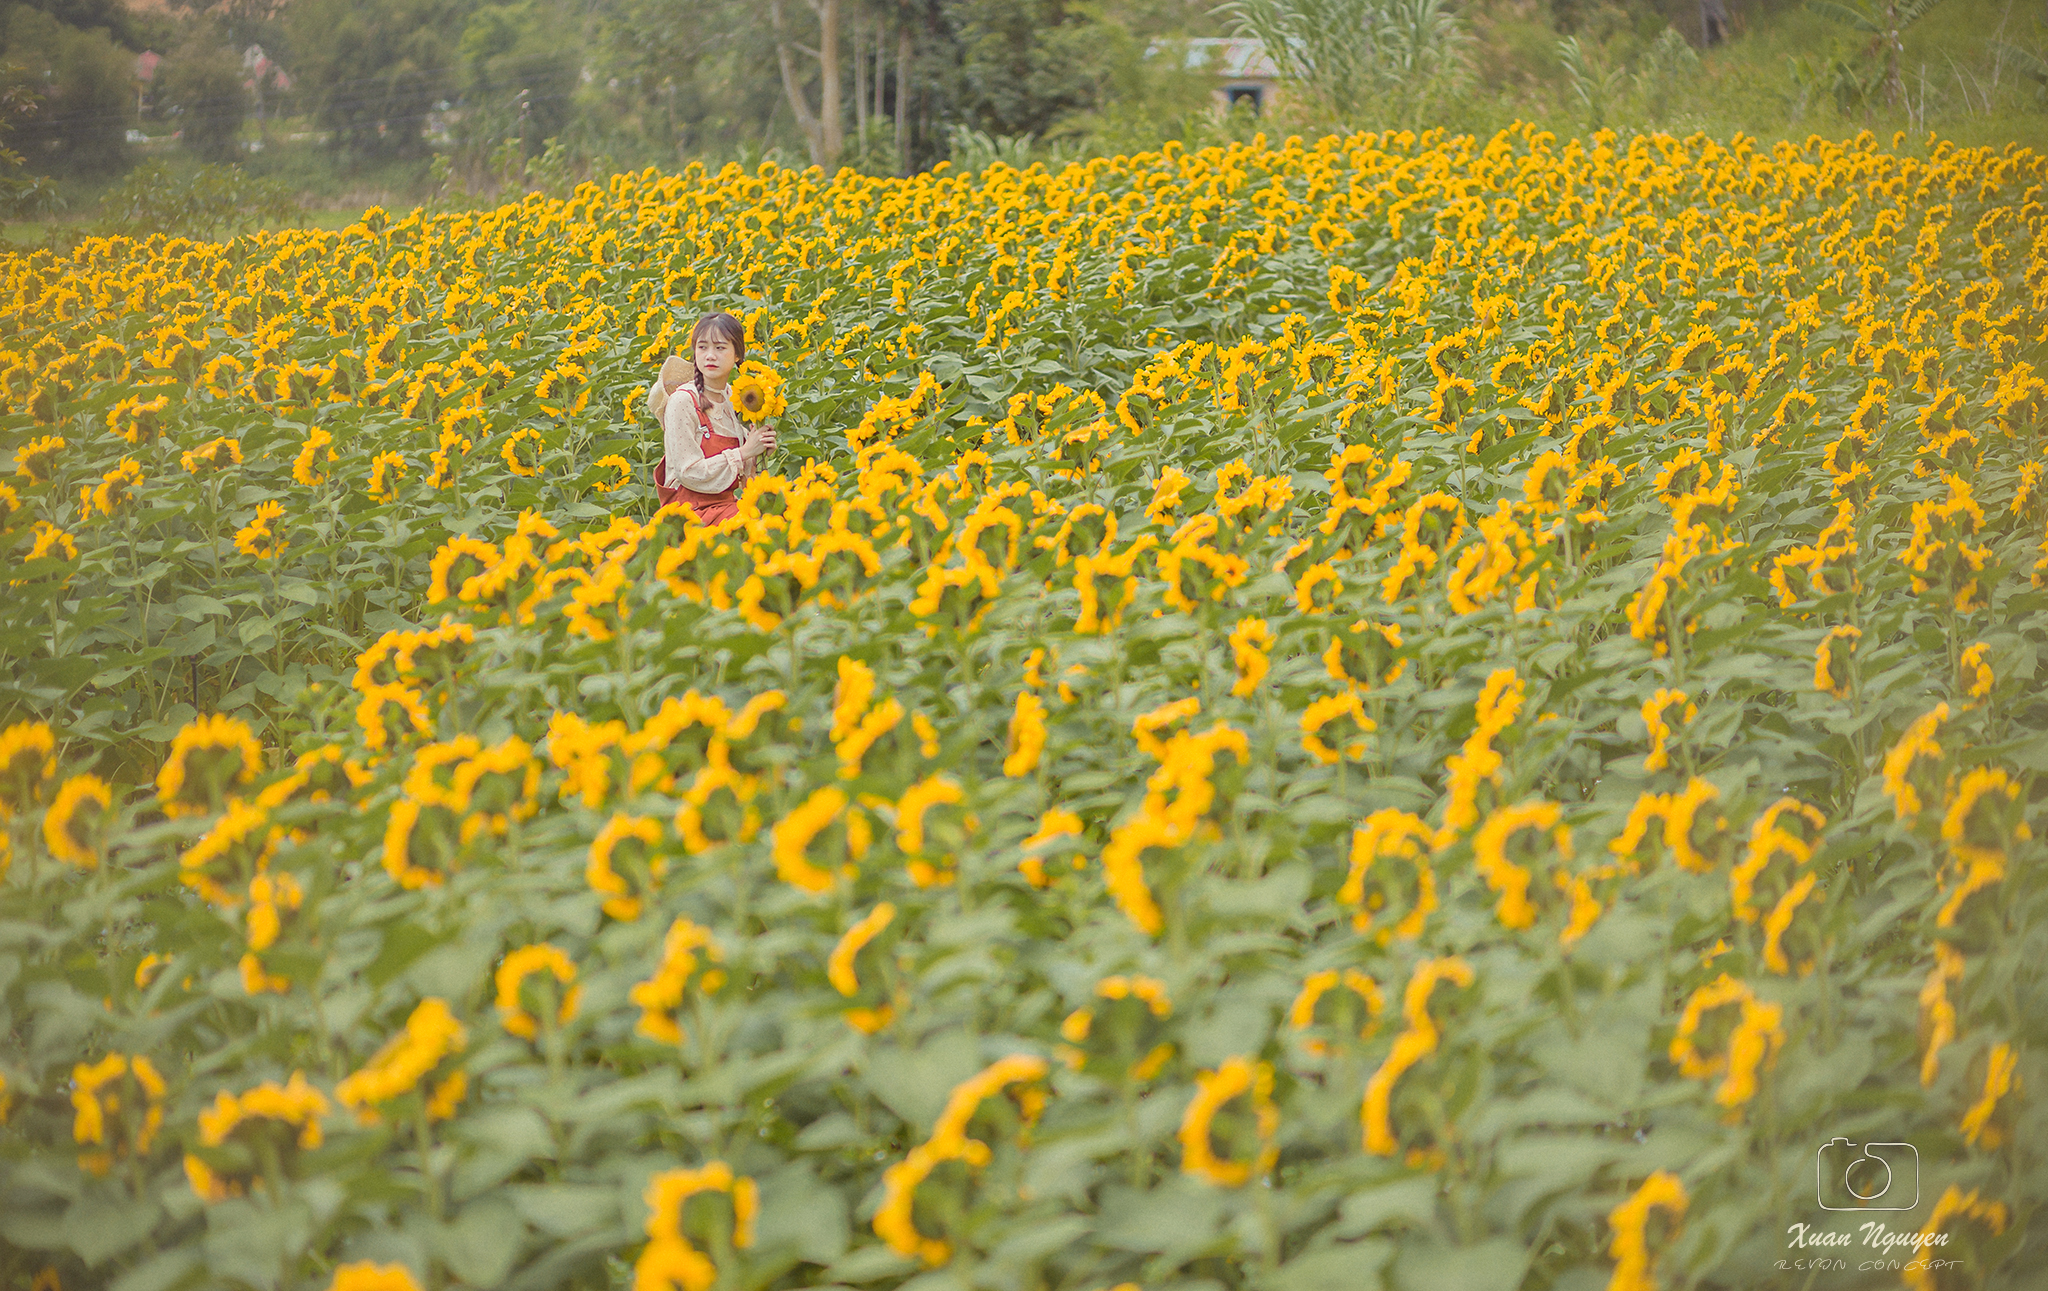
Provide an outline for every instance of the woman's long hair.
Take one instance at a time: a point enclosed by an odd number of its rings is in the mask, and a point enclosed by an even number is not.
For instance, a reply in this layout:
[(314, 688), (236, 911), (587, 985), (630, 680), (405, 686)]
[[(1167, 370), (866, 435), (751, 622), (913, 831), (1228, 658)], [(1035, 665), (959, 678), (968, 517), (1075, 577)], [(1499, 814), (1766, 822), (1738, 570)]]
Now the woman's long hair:
[[(725, 340), (733, 349), (735, 356), (735, 371), (746, 359), (745, 328), (739, 319), (727, 312), (714, 312), (703, 315), (692, 328), (690, 339), (691, 356), (694, 364), (694, 348), (698, 338), (708, 331), (716, 338)], [(699, 393), (704, 392), (704, 377), (701, 370), (696, 370), (694, 378)]]

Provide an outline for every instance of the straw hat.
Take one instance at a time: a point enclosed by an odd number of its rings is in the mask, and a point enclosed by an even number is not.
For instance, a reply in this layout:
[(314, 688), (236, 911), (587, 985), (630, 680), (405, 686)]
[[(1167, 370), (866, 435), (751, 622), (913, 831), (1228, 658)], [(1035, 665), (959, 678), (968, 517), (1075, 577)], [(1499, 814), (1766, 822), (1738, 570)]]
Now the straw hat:
[(696, 369), (692, 361), (679, 355), (672, 354), (663, 362), (657, 381), (650, 386), (648, 397), (650, 415), (657, 421), (661, 421), (666, 404), (670, 396), (683, 385), (695, 379)]

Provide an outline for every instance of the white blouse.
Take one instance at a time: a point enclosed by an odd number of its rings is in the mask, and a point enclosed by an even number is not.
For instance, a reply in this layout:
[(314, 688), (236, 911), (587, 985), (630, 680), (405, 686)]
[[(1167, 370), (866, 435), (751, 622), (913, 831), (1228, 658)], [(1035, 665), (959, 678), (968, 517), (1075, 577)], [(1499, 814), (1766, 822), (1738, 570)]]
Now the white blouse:
[[(701, 395), (694, 381), (686, 381), (667, 399), (662, 415), (667, 484), (709, 494), (720, 493), (752, 474), (737, 447), (706, 456), (701, 440), (704, 432), (698, 420), (695, 401)], [(726, 393), (712, 394), (707, 391), (702, 394), (713, 431), (739, 441), (747, 435)]]

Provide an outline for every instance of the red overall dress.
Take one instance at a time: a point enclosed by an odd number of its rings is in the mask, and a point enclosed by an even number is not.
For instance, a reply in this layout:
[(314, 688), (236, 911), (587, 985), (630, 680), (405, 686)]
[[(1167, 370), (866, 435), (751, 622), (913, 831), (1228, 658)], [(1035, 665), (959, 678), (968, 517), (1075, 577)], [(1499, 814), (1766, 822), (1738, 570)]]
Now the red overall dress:
[[(711, 525), (737, 516), (737, 483), (718, 493), (707, 493), (668, 484), (665, 453), (655, 467), (654, 478), (658, 500), (664, 506), (677, 501), (685, 502), (705, 525)], [(741, 440), (717, 433), (712, 427), (706, 410), (693, 388), (688, 393), (700, 424), (702, 455), (707, 459), (720, 452), (739, 447)]]

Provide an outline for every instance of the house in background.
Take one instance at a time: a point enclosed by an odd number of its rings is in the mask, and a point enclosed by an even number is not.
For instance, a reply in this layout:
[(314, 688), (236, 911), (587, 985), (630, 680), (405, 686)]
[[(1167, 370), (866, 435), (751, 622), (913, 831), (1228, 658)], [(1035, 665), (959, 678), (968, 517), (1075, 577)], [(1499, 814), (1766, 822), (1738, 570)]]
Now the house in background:
[(276, 109), (277, 101), (290, 92), (293, 83), (288, 74), (269, 57), (260, 45), (252, 44), (243, 51), (241, 62), (246, 75), (244, 85), (254, 96), (255, 115), (260, 120), (265, 118), (266, 96), (272, 105), (271, 116), (279, 115)]
[[(1260, 40), (1248, 37), (1194, 38), (1186, 41), (1185, 66), (1190, 70), (1208, 70), (1215, 78), (1214, 98), (1219, 110), (1226, 112), (1235, 107), (1246, 107), (1255, 114), (1262, 114), (1274, 104), (1278, 91), (1279, 73)], [(1147, 55), (1155, 55), (1166, 46), (1160, 42), (1154, 42)]]
[(150, 92), (155, 72), (162, 62), (162, 57), (151, 50), (146, 50), (135, 57), (134, 74), (137, 98), (137, 114), (140, 118), (148, 113), (150, 106)]

